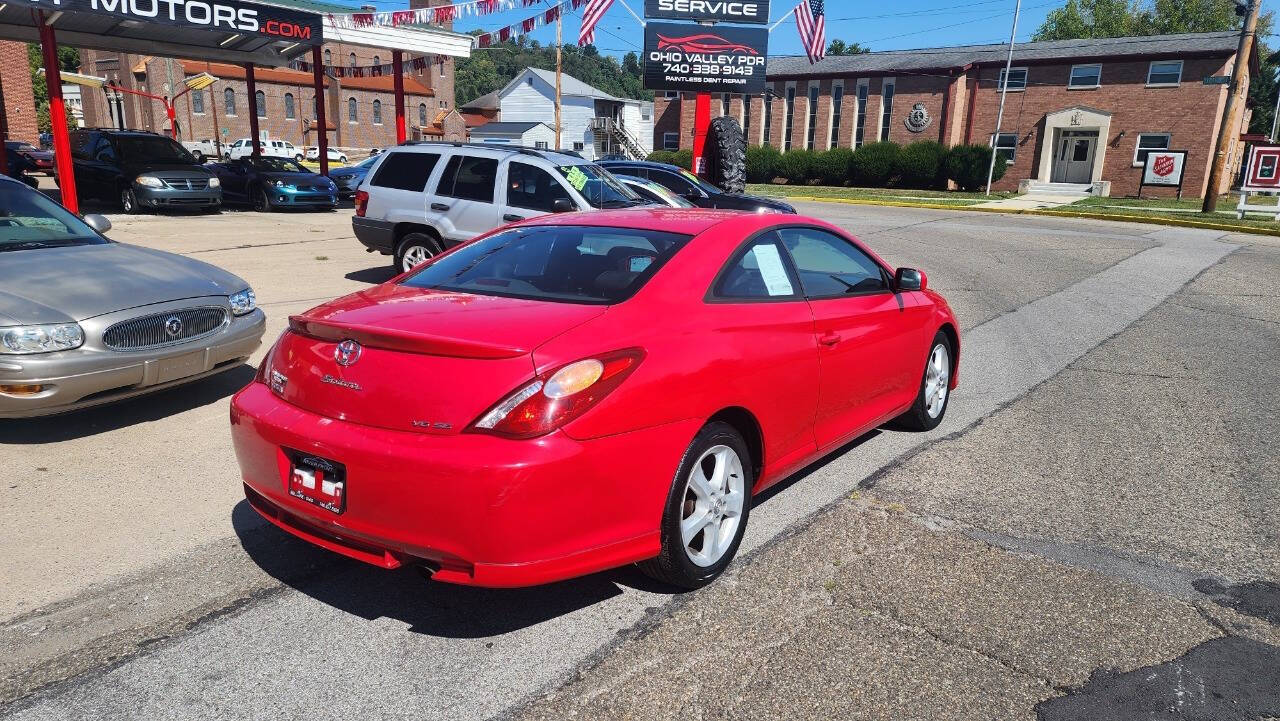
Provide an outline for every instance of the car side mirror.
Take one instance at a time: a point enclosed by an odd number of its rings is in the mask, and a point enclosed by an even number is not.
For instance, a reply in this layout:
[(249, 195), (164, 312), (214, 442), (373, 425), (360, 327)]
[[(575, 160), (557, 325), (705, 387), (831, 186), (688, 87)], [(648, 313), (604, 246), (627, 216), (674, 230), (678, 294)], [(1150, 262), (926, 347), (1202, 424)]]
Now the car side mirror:
[(917, 269), (903, 267), (896, 269), (895, 278), (895, 286), (898, 292), (915, 291), (920, 291), (925, 290), (927, 281), (925, 274)]
[(565, 198), (558, 198), (553, 200), (552, 209), (552, 213), (559, 213), (574, 212), (578, 209), (572, 200)]
[(99, 214), (88, 214), (83, 217), (84, 222), (91, 228), (100, 234), (104, 234), (112, 228), (112, 222), (106, 217)]

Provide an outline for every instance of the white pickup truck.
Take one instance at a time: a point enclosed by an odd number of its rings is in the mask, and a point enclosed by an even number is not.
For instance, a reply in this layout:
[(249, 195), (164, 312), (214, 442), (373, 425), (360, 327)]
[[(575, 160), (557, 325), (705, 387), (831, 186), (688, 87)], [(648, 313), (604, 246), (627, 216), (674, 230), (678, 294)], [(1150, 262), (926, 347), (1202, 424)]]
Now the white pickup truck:
[(195, 141), (182, 141), (182, 146), (194, 155), (199, 163), (203, 163), (209, 158), (217, 159), (222, 156), (222, 149), (217, 141), (209, 139)]

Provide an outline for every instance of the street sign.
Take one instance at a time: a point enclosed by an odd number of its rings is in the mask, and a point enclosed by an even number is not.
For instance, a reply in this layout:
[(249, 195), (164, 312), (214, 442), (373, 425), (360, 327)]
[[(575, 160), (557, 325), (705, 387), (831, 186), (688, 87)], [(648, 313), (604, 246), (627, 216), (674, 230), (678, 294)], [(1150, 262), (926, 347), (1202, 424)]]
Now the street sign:
[(674, 23), (648, 22), (645, 29), (644, 88), (653, 90), (668, 91), (726, 92), (756, 95), (764, 91), (768, 38), (768, 29), (723, 26), (713, 27)]
[(768, 24), (770, 15), (770, 0), (645, 0), (645, 16), (649, 18), (684, 20), (699, 22), (718, 21), (738, 23)]
[(1231, 76), (1204, 76), (1202, 82), (1205, 85), (1225, 85), (1230, 84)]

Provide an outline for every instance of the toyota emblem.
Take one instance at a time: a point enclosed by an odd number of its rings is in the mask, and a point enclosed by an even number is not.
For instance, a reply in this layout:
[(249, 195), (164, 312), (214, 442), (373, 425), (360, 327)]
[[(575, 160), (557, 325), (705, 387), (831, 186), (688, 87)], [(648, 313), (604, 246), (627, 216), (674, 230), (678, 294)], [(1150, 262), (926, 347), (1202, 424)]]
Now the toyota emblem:
[(340, 365), (345, 367), (353, 364), (360, 358), (362, 351), (362, 346), (354, 340), (347, 339), (341, 342), (336, 346), (334, 354), (335, 361)]
[(164, 329), (167, 335), (171, 338), (178, 338), (182, 333), (184, 325), (181, 319), (176, 316), (171, 316), (164, 321)]

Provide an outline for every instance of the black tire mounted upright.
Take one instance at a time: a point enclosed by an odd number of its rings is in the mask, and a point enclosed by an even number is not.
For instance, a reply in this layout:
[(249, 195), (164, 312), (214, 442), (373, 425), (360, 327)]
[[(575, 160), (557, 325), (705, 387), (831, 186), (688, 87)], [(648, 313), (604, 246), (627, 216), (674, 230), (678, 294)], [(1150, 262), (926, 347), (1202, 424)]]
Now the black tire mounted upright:
[(710, 182), (728, 193), (741, 193), (745, 191), (746, 175), (746, 145), (743, 132), (736, 119), (726, 116), (714, 118), (710, 123), (706, 140), (706, 177)]
[(655, 579), (680, 588), (693, 589), (704, 586), (718, 577), (733, 559), (745, 533), (751, 506), (751, 491), (754, 484), (753, 461), (740, 432), (722, 421), (707, 424), (696, 434), (679, 463), (661, 519), (661, 550), (657, 557), (637, 564), (641, 571)]

